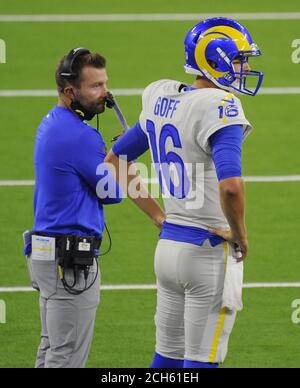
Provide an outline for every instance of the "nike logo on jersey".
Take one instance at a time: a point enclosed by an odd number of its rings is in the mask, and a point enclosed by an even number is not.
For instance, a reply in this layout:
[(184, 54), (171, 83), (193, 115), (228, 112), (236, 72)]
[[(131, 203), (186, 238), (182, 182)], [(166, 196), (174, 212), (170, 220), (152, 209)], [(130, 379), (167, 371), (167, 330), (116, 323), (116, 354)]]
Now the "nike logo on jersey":
[(234, 104), (234, 98), (229, 99), (227, 98), (226, 98), (221, 101), (223, 102), (233, 104)]

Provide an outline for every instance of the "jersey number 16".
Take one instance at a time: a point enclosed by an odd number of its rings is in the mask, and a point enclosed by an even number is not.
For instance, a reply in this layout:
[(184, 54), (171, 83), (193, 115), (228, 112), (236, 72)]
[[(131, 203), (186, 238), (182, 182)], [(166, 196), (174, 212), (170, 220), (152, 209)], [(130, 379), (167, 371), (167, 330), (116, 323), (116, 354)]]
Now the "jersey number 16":
[[(155, 122), (147, 119), (146, 125), (147, 131), (149, 134), (153, 158), (159, 179), (159, 183), (163, 194), (164, 194), (164, 188), (162, 178), (163, 176), (168, 190), (173, 197), (180, 199), (184, 199), (188, 194), (190, 189), (190, 185), (187, 172), (183, 160), (177, 153), (171, 151), (166, 153), (166, 143), (169, 138), (172, 141), (174, 148), (182, 149), (182, 145), (180, 139), (178, 130), (173, 124), (165, 124), (160, 131), (159, 139), (159, 143), (157, 146)], [(171, 165), (175, 166), (178, 180), (178, 185), (175, 185), (172, 179), (170, 172)]]

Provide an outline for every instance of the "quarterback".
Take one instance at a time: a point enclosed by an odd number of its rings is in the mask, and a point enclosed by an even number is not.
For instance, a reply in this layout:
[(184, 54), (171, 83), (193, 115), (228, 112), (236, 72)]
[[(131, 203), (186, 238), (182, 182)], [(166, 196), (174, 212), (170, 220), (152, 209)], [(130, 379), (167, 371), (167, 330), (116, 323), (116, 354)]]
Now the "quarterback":
[[(245, 222), (245, 200), (241, 161), (242, 144), (252, 128), (245, 116), (238, 94), (254, 96), (260, 88), (264, 74), (250, 69), (249, 59), (262, 55), (246, 28), (236, 21), (220, 17), (204, 20), (190, 30), (185, 38), (186, 72), (197, 77), (190, 86), (173, 80), (160, 80), (149, 85), (143, 93), (141, 114), (138, 123), (119, 139), (105, 160), (119, 169), (121, 163), (129, 163), (150, 149), (163, 195), (166, 214), (155, 255), (155, 272), (157, 280), (156, 341), (156, 350), (151, 368), (216, 368), (226, 357), (229, 339), (237, 314), (242, 308), (241, 296), (243, 269), (243, 262), (248, 252), (247, 228)], [(190, 193), (193, 189), (204, 197), (201, 206), (192, 206)], [(151, 214), (151, 208), (146, 213)]]

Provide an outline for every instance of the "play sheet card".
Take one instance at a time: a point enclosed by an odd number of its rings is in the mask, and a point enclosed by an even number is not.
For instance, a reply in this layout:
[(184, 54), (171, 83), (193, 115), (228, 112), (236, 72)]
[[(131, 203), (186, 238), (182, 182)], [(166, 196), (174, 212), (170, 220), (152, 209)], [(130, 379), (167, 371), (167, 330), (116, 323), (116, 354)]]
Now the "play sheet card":
[(55, 238), (40, 236), (33, 235), (32, 238), (32, 253), (31, 258), (32, 260), (47, 261), (55, 261)]

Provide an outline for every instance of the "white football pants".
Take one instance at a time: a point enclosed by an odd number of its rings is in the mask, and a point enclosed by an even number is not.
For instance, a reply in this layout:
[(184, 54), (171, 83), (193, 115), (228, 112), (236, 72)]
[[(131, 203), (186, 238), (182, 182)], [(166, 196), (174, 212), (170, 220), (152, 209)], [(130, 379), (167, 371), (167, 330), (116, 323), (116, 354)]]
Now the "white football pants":
[(229, 337), (237, 314), (221, 308), (226, 266), (228, 255), (232, 255), (233, 251), (227, 242), (212, 248), (207, 240), (202, 247), (186, 243), (160, 239), (157, 246), (155, 257), (155, 269), (157, 280), (158, 293), (157, 298), (157, 309), (155, 318), (156, 328), (156, 352), (163, 356), (173, 359), (182, 359), (201, 362), (222, 363), (226, 357)]

